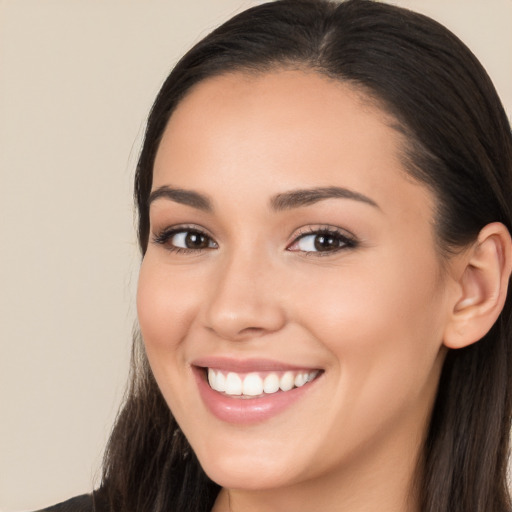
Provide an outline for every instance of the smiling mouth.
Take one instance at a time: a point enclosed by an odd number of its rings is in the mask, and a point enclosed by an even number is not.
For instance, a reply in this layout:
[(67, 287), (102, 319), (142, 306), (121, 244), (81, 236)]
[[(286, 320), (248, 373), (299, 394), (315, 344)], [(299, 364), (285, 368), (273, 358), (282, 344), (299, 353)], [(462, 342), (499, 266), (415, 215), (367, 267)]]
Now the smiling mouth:
[(207, 368), (207, 379), (210, 386), (213, 390), (228, 396), (236, 398), (257, 398), (280, 392), (286, 392), (304, 386), (312, 381), (319, 376), (321, 370), (300, 370), (276, 372), (277, 371), (244, 373), (230, 372), (212, 368)]

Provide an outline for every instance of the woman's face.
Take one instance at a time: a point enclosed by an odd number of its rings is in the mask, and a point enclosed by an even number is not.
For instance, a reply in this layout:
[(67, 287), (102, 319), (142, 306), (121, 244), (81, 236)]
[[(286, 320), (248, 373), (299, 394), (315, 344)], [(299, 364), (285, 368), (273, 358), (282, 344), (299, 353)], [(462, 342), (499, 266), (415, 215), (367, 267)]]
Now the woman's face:
[(243, 489), (263, 489), (287, 486), (334, 475), (353, 475), (357, 468), (412, 468), (434, 397), (444, 353), (442, 343), (453, 282), (436, 252), (433, 228), (433, 196), (406, 175), (400, 160), (400, 137), (388, 117), (348, 86), (311, 73), (284, 71), (255, 76), (233, 74), (203, 81), (181, 102), (169, 121), (156, 157), (150, 209), (150, 242), (142, 264), (138, 292), (138, 315), (149, 361), (162, 393), (208, 475), (222, 486)]

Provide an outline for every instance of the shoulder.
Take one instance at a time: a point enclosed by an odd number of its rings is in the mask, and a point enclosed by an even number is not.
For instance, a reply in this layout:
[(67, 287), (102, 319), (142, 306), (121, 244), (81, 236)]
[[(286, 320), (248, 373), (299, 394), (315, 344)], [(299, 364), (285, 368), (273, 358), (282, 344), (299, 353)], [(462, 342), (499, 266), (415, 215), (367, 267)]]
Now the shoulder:
[(58, 504), (42, 509), (36, 512), (107, 512), (107, 508), (103, 502), (96, 497), (94, 494), (88, 494), (80, 495)]

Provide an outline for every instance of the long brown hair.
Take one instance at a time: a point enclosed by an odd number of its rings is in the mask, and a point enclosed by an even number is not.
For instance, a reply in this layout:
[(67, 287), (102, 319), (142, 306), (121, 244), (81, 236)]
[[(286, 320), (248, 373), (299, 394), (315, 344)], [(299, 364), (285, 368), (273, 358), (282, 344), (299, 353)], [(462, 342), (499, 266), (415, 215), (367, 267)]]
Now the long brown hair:
[[(436, 225), (440, 251), (449, 252), (472, 241), (485, 224), (499, 220), (512, 232), (512, 139), (508, 120), (488, 75), (467, 47), (443, 26), (426, 17), (404, 9), (369, 0), (349, 0), (339, 3), (317, 0), (280, 0), (245, 10), (205, 37), (182, 58), (165, 82), (151, 110), (135, 180), (141, 253), (146, 251), (149, 229), (148, 204), (154, 159), (164, 129), (178, 102), (199, 82), (213, 76), (237, 70), (259, 72), (292, 66), (310, 69), (359, 88), (394, 117), (409, 143), (403, 159), (408, 172), (434, 192), (437, 198)], [(509, 294), (502, 314), (490, 332), (479, 342), (464, 349), (448, 351), (422, 457), (418, 464), (418, 482), (422, 512), (510, 512), (506, 476), (511, 410), (511, 298)], [(161, 395), (149, 367), (140, 338), (135, 336), (130, 385), (105, 454), (102, 492), (116, 512), (209, 511), (220, 488), (206, 476)]]

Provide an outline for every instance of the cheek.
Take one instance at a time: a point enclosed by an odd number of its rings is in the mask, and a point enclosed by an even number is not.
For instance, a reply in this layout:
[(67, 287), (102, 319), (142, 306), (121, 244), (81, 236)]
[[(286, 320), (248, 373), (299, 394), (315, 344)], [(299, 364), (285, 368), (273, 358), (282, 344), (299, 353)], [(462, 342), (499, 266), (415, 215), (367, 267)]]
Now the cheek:
[(184, 350), (184, 341), (194, 317), (195, 299), (196, 294), (189, 292), (195, 288), (191, 286), (184, 287), (185, 282), (176, 279), (176, 275), (168, 267), (156, 258), (148, 251), (141, 266), (139, 277), (137, 293), (137, 311), (139, 324), (151, 370), (166, 401), (171, 409), (178, 412), (186, 408), (186, 404), (182, 404), (183, 394), (179, 391), (183, 389), (185, 380), (183, 377), (187, 370), (186, 360)]
[(308, 273), (308, 293), (297, 307), (296, 315), (333, 354), (332, 364), (338, 366), (344, 385), (350, 386), (358, 394), (371, 383), (380, 382), (374, 389), (384, 384), (393, 389), (407, 382), (420, 388), (423, 381), (428, 380), (441, 346), (443, 333), (443, 287), (438, 277), (438, 266), (435, 258), (422, 258), (422, 271), (418, 273), (418, 256), (412, 248), (409, 253), (382, 255), (378, 261), (373, 260), (367, 265), (362, 259), (355, 265), (333, 270), (327, 285), (319, 286), (314, 273)]
[(185, 353), (185, 340), (195, 316), (198, 294), (192, 292), (195, 288), (189, 279), (180, 278), (180, 273), (171, 271), (169, 267), (147, 253), (141, 266), (137, 292), (137, 309), (138, 319), (147, 357), (153, 374), (168, 404), (172, 408), (178, 407), (176, 401), (180, 395), (175, 391), (182, 387), (183, 376), (187, 369)]
[[(442, 357), (440, 351), (442, 336), (442, 323), (439, 312), (439, 293), (428, 279), (424, 279), (414, 271), (401, 265), (389, 266), (375, 270), (338, 272), (327, 287), (309, 286), (311, 292), (301, 306), (301, 321), (331, 353), (329, 377), (332, 385), (331, 403), (339, 405), (324, 411), (324, 423), (335, 440), (340, 427), (345, 433), (345, 441), (357, 448), (359, 440), (370, 439), (378, 432), (387, 432), (404, 421), (415, 426), (412, 431), (424, 422), (436, 391)], [(332, 446), (324, 455), (327, 460), (334, 456)]]
[(192, 283), (182, 283), (183, 279), (177, 279), (175, 274), (171, 273), (167, 267), (157, 261), (148, 253), (145, 257), (141, 266), (139, 277), (137, 293), (137, 311), (139, 323), (144, 340), (148, 350), (168, 350), (174, 348), (181, 340), (185, 334), (192, 319), (195, 305), (194, 297), (198, 294), (191, 293)]

